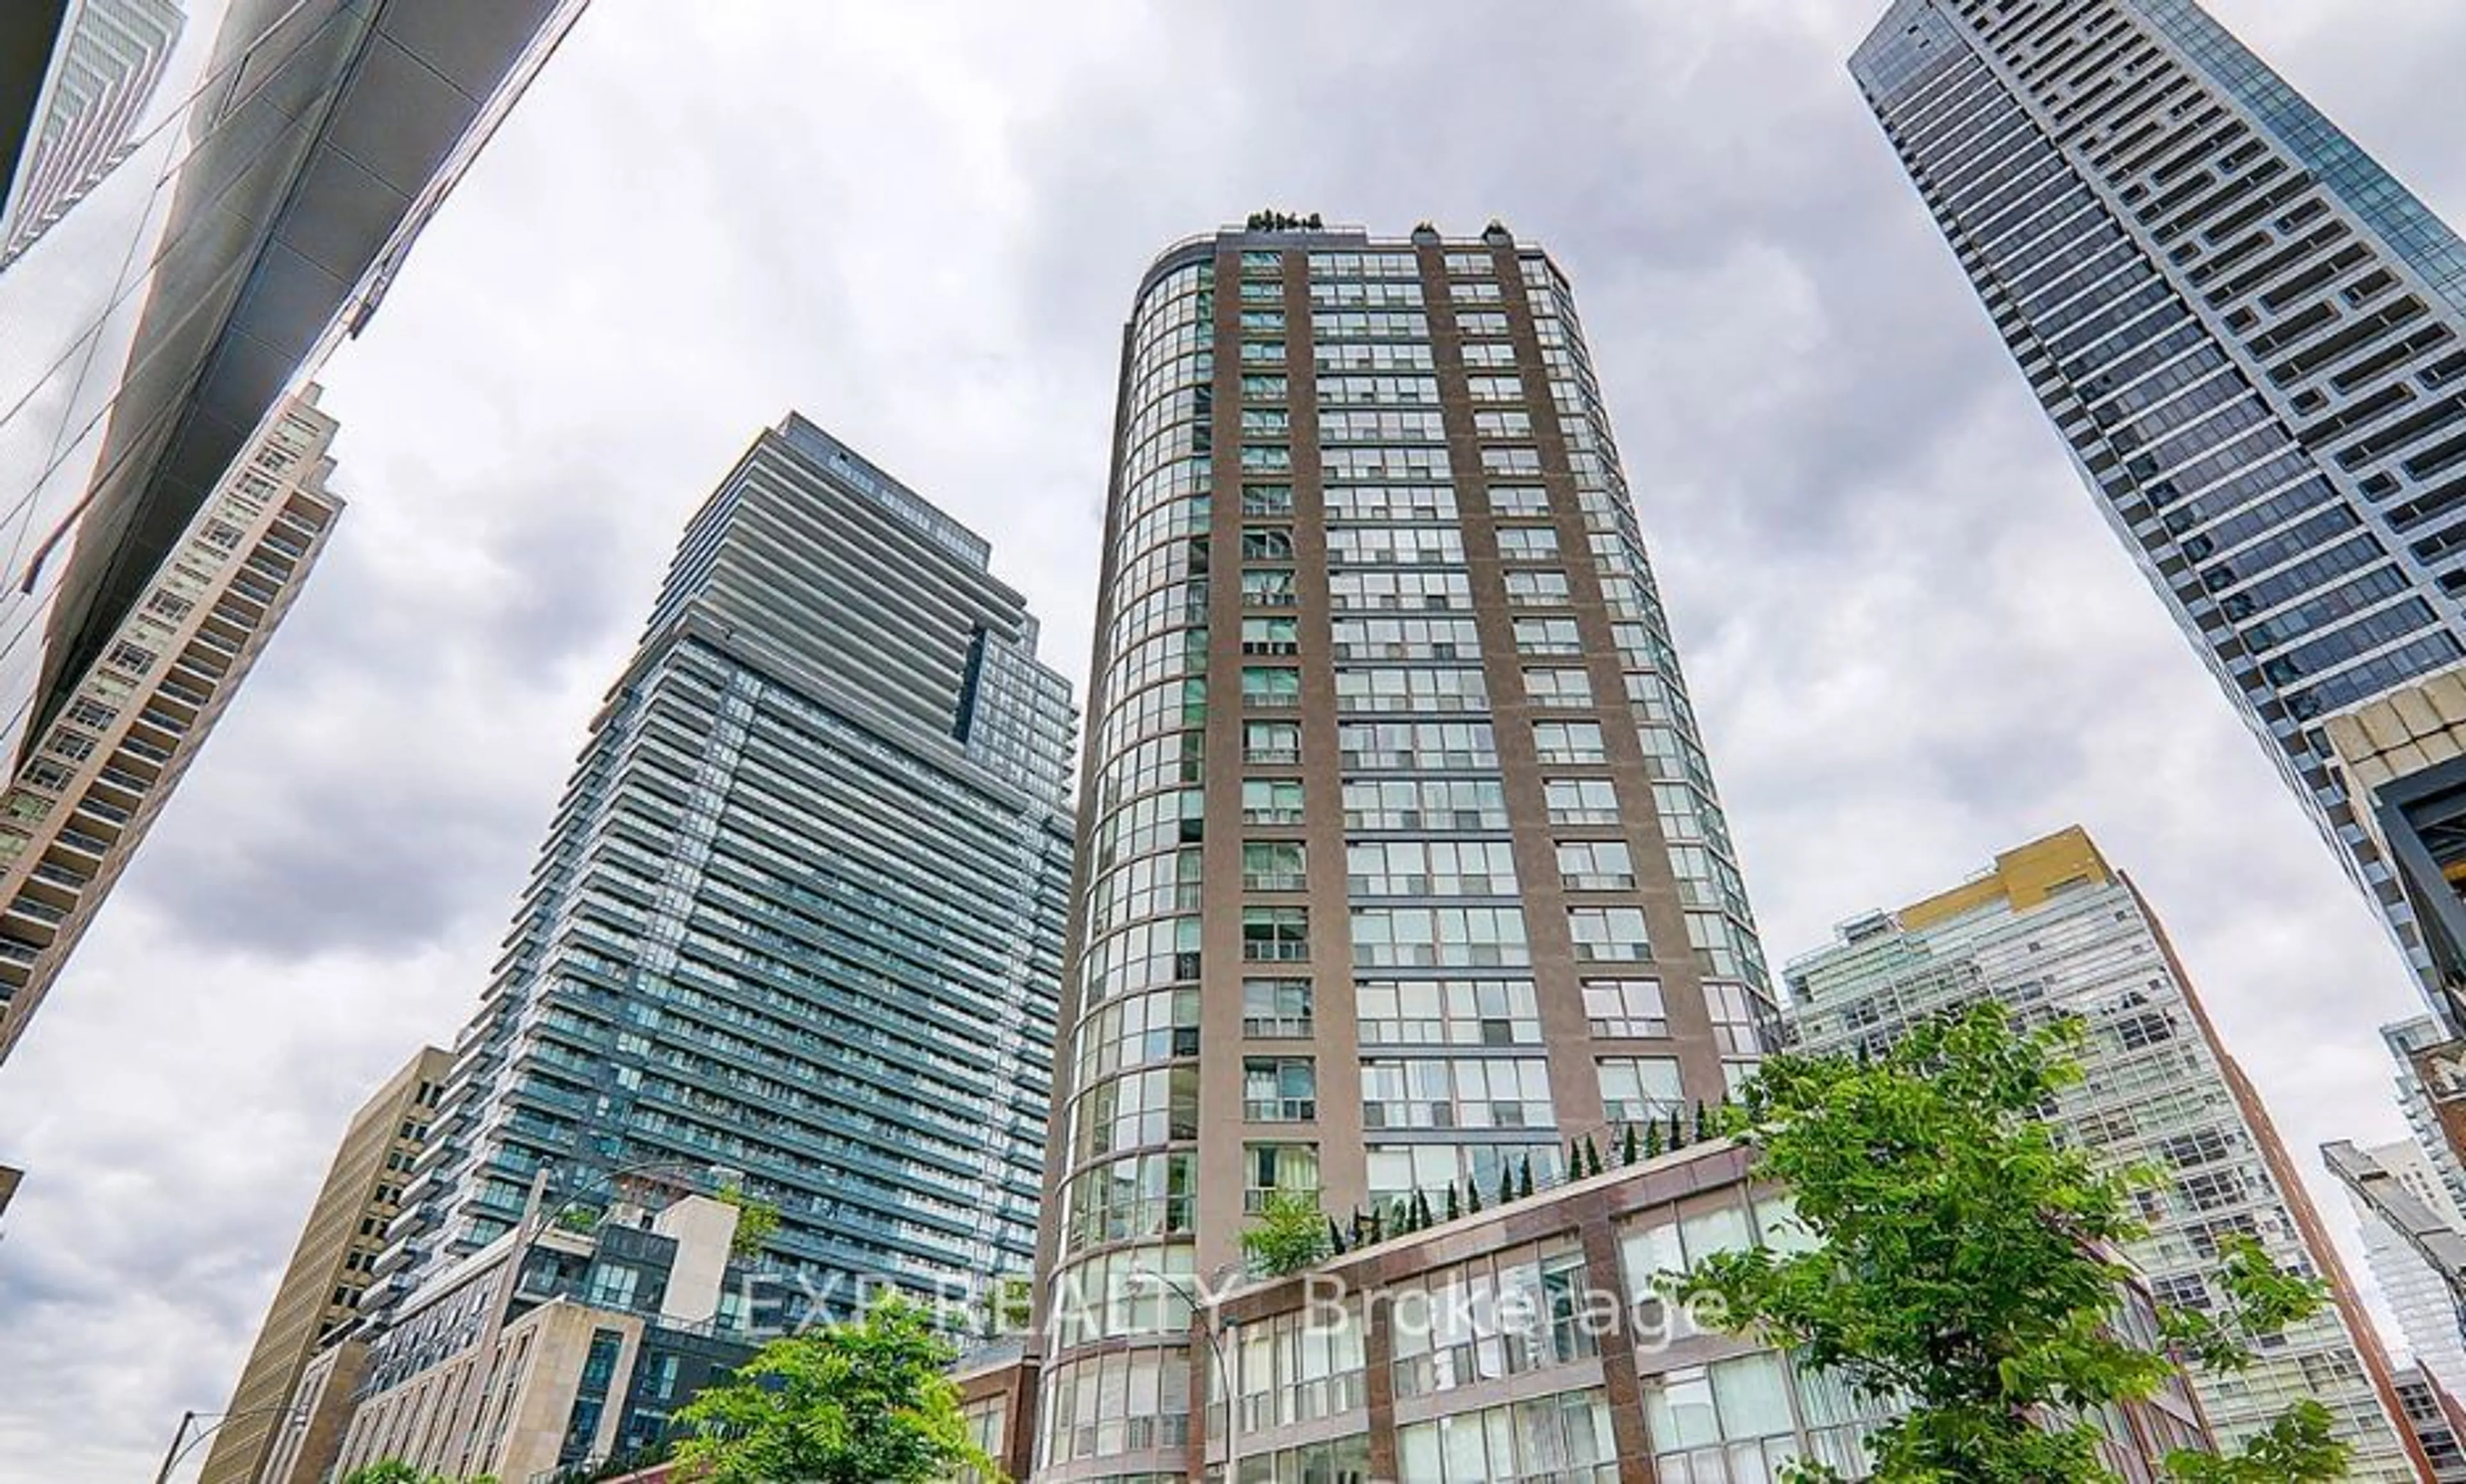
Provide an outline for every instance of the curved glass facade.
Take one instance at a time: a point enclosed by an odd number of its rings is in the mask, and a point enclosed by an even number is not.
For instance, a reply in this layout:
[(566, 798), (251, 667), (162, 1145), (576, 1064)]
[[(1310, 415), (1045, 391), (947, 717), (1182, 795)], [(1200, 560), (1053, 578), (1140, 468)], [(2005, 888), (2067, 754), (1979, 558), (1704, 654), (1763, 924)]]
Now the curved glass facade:
[[(1374, 243), (1355, 233), (1230, 233), (1168, 252), (1138, 291), (1127, 329), (1103, 576), (1042, 1268), (1048, 1340), (1038, 1478), (1099, 1480), (1183, 1471), (1193, 1427), (1188, 1293), (1224, 1274), (1246, 1219), (1279, 1191), (1313, 1196), (1336, 1219), (1456, 1183), (1555, 1174), (1569, 1137), (1615, 1138), (1619, 1120), (1720, 1091), (1760, 1051), (1771, 1015), (1762, 962), (1566, 286), (1543, 254), (1509, 241)], [(1328, 1405), (1358, 1409), (1360, 1388), (1336, 1387)]]

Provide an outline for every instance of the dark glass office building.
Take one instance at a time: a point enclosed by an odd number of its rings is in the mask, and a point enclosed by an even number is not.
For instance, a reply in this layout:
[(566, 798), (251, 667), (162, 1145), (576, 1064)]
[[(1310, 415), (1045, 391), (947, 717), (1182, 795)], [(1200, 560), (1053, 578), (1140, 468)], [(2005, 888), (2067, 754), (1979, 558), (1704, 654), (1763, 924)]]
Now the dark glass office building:
[(381, 1266), (398, 1297), (510, 1227), (543, 1164), (562, 1192), (642, 1160), (722, 1169), (784, 1216), (757, 1266), (773, 1281), (751, 1296), (731, 1291), (722, 1319), (755, 1327), (849, 1312), (861, 1282), (890, 1280), (925, 1293), (1030, 1265), (1040, 1188), (1070, 847), (1065, 780), (1076, 723), (1066, 683), (1034, 659), (1038, 628), (1018, 594), (991, 575), (987, 543), (810, 423), (794, 416), (758, 438), (687, 528), (637, 654), (606, 699), (557, 813), (480, 1011), (460, 1040), (442, 1111)]

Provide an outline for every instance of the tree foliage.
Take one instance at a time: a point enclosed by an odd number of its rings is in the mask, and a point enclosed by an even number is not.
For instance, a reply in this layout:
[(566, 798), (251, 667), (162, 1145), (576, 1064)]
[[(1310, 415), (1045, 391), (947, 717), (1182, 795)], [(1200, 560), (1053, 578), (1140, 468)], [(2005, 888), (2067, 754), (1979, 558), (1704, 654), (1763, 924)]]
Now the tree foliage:
[[(1723, 1131), (1759, 1151), (1758, 1174), (1793, 1190), (1798, 1220), (1814, 1242), (1714, 1254), (1664, 1284), (1672, 1294), (1713, 1309), (1733, 1332), (1756, 1331), (1866, 1393), (1907, 1408), (1872, 1439), (1879, 1484), (2088, 1484), (2112, 1478), (2097, 1459), (2096, 1407), (2154, 1396), (2185, 1359), (2231, 1368), (2253, 1340), (2319, 1307), (2320, 1288), (2276, 1270), (2256, 1247), (2225, 1249), (2226, 1313), (2164, 1316), (2171, 1355), (2138, 1347), (2113, 1329), (2119, 1287), (2132, 1276), (2115, 1251), (2145, 1232), (2132, 1196), (2144, 1172), (2105, 1170), (2084, 1151), (2063, 1145), (2041, 1114), (2058, 1091), (2078, 1081), (2076, 1023), (2019, 1033), (1994, 1003), (1919, 1024), (1880, 1057), (1779, 1055), (1767, 1061), (1744, 1104), (1719, 1115)], [(2240, 1456), (2177, 1464), (2181, 1477), (2214, 1484), (2266, 1478), (2280, 1484), (2343, 1477), (2343, 1450), (2299, 1409)]]
[(1242, 1233), (1241, 1243), (1251, 1270), (1265, 1276), (1285, 1276), (1313, 1269), (1328, 1260), (1333, 1250), (1329, 1229), (1313, 1192), (1277, 1190), (1269, 1192), (1256, 1221)]
[(730, 1244), (731, 1253), (738, 1257), (751, 1257), (758, 1253), (779, 1227), (783, 1216), (778, 1205), (749, 1194), (741, 1184), (729, 1183), (716, 1191), (715, 1198), (737, 1210), (737, 1224)]
[[(455, 1480), (438, 1473), (424, 1473), (401, 1458), (390, 1458), (370, 1463), (343, 1477), (342, 1484), (458, 1484)], [(476, 1475), (462, 1481), (459, 1484), (499, 1484), (494, 1475)]]
[(933, 1484), (967, 1467), (998, 1477), (995, 1462), (974, 1444), (960, 1410), (957, 1389), (943, 1373), (956, 1353), (924, 1307), (891, 1295), (877, 1302), (863, 1318), (793, 1336), (768, 1344), (726, 1385), (707, 1387), (675, 1416), (694, 1431), (677, 1450), (680, 1476), (705, 1484)]

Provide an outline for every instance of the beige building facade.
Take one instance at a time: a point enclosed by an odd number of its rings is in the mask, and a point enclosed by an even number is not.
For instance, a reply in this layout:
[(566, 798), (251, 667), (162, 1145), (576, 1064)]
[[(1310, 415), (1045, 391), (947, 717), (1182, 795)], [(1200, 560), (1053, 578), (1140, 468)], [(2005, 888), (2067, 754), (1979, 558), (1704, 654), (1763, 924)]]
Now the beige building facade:
[[(354, 1116), (324, 1181), (242, 1371), (199, 1477), (200, 1484), (254, 1484), (261, 1477), (285, 1476), (268, 1472), (269, 1450), (286, 1430), (286, 1410), (304, 1419), (325, 1400), (302, 1384), (311, 1360), (345, 1337), (354, 1325), (389, 1225), (397, 1213), (405, 1182), (423, 1147), (452, 1057), (442, 1049), (427, 1046), (389, 1079)], [(307, 1428), (291, 1450), (313, 1460), (318, 1450)]]
[[(590, 1230), (551, 1222), (525, 1236), (511, 1232), (461, 1263), (392, 1315), (362, 1366), (351, 1411), (333, 1467), (337, 1477), (372, 1463), (399, 1458), (423, 1473), (528, 1480), (630, 1454), (664, 1436), (668, 1410), (751, 1354), (751, 1338), (734, 1329), (725, 1303), (737, 1214), (733, 1206), (709, 1197), (685, 1194), (654, 1211), (624, 1203), (610, 1206)], [(508, 1312), (496, 1323), (490, 1310), (507, 1297), (505, 1265), (521, 1263)]]
[(344, 503), (325, 486), (334, 465), (327, 450), (339, 425), (317, 408), (314, 386), (271, 416), (264, 433), (232, 465), (58, 711), (32, 742), (0, 801), (0, 1064), (11, 1053), (97, 911), (292, 603), (324, 549)]

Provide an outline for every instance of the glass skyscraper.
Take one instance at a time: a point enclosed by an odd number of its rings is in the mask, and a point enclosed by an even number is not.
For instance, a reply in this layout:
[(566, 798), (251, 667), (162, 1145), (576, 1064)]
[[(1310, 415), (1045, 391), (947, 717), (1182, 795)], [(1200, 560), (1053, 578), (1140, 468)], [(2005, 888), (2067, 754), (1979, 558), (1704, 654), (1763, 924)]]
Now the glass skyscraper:
[(551, 1165), (553, 1194), (643, 1160), (722, 1168), (783, 1216), (759, 1263), (773, 1281), (747, 1313), (736, 1292), (721, 1318), (737, 1329), (846, 1315), (863, 1299), (855, 1285), (885, 1280), (933, 1293), (1030, 1267), (1041, 1180), (1072, 832), (1065, 790), (1076, 722), (1065, 681), (1035, 660), (1038, 627), (1018, 594), (991, 574), (988, 544), (812, 424), (794, 415), (757, 438), (687, 528), (637, 652), (597, 713), (478, 1014), (460, 1039), (442, 1107), (380, 1267), (396, 1297), (507, 1230), (520, 1219), (535, 1170)]
[[(1715, 1101), (1760, 1056), (1774, 1013), (1751, 915), (1566, 279), (1547, 255), (1495, 227), (1476, 239), (1380, 239), (1274, 215), (1168, 249), (1138, 286), (1125, 338), (1091, 689), (1091, 723), (1042, 1264), (1046, 1337), (1038, 1479), (1184, 1477), (1192, 1439), (1191, 1288), (1237, 1258), (1246, 1220), (1279, 1191), (1314, 1195), (1333, 1216), (1524, 1176), (1549, 1183), (1569, 1146), (1698, 1100)], [(1311, 1418), (1339, 1410), (1332, 1358), (1315, 1352)], [(1632, 1400), (1602, 1406), (1626, 1449), (1646, 1446)], [(1241, 1379), (1248, 1394), (1304, 1375), (1252, 1365)], [(1393, 1424), (1372, 1391), (1370, 1458)]]
[(2191, 0), (2095, 0), (2073, 4), (1897, 0), (1852, 59), (1850, 69), (2118, 534), (2421, 971), (2431, 968), (2413, 912), (2332, 765), (2320, 719), (2466, 658), (2466, 243)]
[(2387, 1360), (2340, 1266), (2330, 1240), (2257, 1096), (2220, 1042), (2155, 916), (2077, 827), (2004, 853), (1987, 874), (1891, 913), (1872, 912), (1843, 927), (1839, 942), (1789, 965), (1792, 1043), (1809, 1053), (1880, 1052), (1918, 1020), (1993, 999), (2029, 1025), (2070, 1015), (2085, 1023), (2081, 1083), (2058, 1095), (2052, 1117), (2070, 1141), (2115, 1169), (2144, 1164), (2159, 1177), (2139, 1198), (2150, 1234), (2125, 1251), (2163, 1307), (2213, 1310), (2222, 1300), (2215, 1285), (2220, 1241), (2238, 1234), (2259, 1242), (2278, 1264), (2326, 1278), (2335, 1303), (2287, 1330), (2242, 1372), (2195, 1371), (2199, 1398), (2222, 1447), (2238, 1447), (2298, 1400), (2314, 1398), (2331, 1410), (2357, 1479), (2411, 1480), (2410, 1436)]

